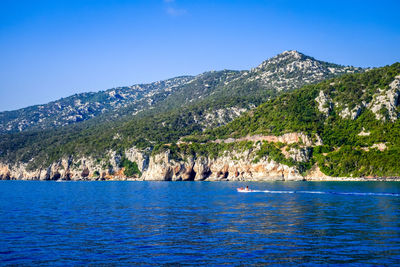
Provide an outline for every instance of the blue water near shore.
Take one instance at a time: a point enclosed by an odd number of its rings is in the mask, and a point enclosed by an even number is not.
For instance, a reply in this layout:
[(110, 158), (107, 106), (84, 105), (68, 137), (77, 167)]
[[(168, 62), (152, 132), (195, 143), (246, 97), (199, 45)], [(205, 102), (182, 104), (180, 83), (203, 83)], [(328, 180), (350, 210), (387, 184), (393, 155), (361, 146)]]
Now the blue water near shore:
[[(400, 263), (400, 183), (370, 182), (284, 182), (258, 183), (206, 182), (43, 182), (4, 181), (0, 183), (0, 255), (1, 265), (100, 265), (104, 264), (129, 265), (187, 264), (213, 265), (228, 264), (232, 265), (297, 264), (314, 265), (341, 264), (395, 265)], [(238, 193), (235, 188), (243, 185), (262, 191), (267, 190), (271, 192)]]

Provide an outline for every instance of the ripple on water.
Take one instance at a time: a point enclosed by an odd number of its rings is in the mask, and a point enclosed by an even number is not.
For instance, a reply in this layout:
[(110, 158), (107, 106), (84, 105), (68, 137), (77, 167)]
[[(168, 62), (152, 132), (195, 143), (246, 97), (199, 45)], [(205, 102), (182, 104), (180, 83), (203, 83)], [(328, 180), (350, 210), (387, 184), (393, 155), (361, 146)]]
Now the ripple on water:
[[(304, 183), (295, 182), (275, 183), (182, 183), (142, 182), (54, 183), (7, 181), (0, 183), (0, 260), (7, 265), (57, 265), (112, 264), (130, 265), (175, 264), (179, 263), (210, 265), (229, 264), (233, 265), (262, 264), (387, 264), (396, 264), (400, 258), (400, 183)], [(250, 194), (236, 193), (236, 187), (247, 185), (260, 191)]]

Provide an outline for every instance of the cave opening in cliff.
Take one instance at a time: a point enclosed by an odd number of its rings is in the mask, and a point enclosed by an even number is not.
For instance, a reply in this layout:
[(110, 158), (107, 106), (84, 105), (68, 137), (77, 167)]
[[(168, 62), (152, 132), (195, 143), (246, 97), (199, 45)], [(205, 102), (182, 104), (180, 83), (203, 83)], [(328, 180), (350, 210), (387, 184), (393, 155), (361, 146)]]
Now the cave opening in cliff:
[(212, 173), (211, 170), (207, 169), (207, 170), (203, 172), (202, 179), (203, 180), (207, 179), (210, 175), (211, 176)]
[(186, 181), (194, 181), (194, 180), (196, 176), (196, 172), (192, 169), (188, 172), (188, 179), (187, 177)]
[(54, 173), (54, 174), (52, 178), (52, 180), (59, 180), (61, 178), (61, 174), (58, 172)]

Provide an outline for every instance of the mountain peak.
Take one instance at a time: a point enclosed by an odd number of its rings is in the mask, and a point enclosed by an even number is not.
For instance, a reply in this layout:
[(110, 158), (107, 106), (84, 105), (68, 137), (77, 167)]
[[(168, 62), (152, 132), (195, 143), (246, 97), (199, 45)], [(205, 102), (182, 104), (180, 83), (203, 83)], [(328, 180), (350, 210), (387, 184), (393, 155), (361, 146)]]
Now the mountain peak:
[(313, 58), (295, 50), (287, 50), (263, 62), (258, 66), (250, 71), (251, 79), (269, 87), (273, 88), (278, 91), (286, 91), (298, 88), (305, 84), (315, 83), (323, 80), (329, 78), (346, 73), (352, 73), (356, 71), (363, 71), (359, 68), (348, 67), (322, 61)]
[(277, 55), (276, 57), (289, 57), (287, 56), (292, 57), (298, 59), (299, 59), (303, 56), (305, 56), (305, 55), (296, 50), (287, 50)]
[(285, 64), (290, 63), (294, 61), (303, 61), (308, 59), (311, 60), (315, 60), (314, 58), (307, 56), (302, 53), (301, 53), (296, 50), (287, 50), (277, 55), (262, 62), (256, 69), (256, 70), (263, 69), (269, 65), (273, 64), (274, 65), (281, 62), (285, 62)]

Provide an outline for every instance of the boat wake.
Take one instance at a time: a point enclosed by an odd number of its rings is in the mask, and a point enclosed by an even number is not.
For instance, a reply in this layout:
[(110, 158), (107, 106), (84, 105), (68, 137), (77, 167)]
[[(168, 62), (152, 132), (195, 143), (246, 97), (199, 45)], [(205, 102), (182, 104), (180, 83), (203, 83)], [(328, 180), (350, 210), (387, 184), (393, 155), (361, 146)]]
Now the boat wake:
[(369, 196), (389, 196), (400, 197), (400, 194), (396, 193), (383, 193), (363, 192), (339, 192), (331, 191), (327, 192), (321, 191), (301, 191), (303, 190), (295, 191), (280, 191), (260, 190), (252, 190), (245, 193), (261, 193), (282, 194), (315, 194), (336, 195), (348, 195)]

